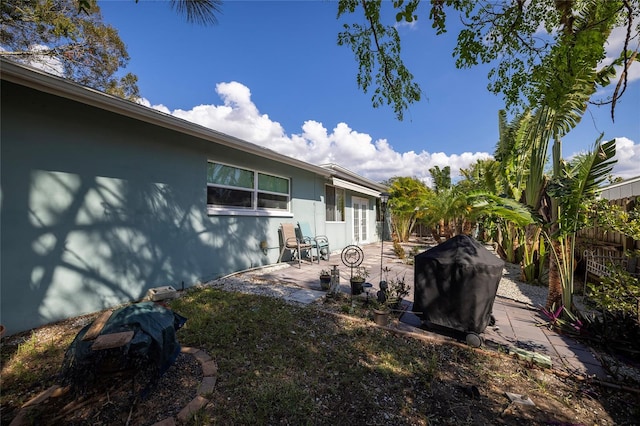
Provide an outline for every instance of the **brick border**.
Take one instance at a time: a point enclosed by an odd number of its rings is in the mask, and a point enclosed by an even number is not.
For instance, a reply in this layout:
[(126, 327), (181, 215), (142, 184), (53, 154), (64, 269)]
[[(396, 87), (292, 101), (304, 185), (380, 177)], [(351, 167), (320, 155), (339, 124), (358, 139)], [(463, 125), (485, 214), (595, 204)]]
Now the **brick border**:
[[(211, 401), (203, 396), (213, 392), (217, 379), (217, 365), (213, 359), (204, 351), (196, 348), (188, 347), (183, 347), (181, 352), (190, 354), (198, 360), (201, 366), (203, 373), (203, 379), (198, 389), (196, 397), (183, 408), (177, 415), (177, 420), (181, 422), (185, 422), (196, 412), (207, 405)], [(171, 417), (156, 423), (152, 426), (171, 426), (175, 424), (175, 418)]]
[[(217, 378), (217, 374), (218, 370), (216, 362), (204, 351), (196, 348), (188, 347), (182, 347), (181, 352), (187, 354), (194, 356), (199, 362), (203, 373), (203, 378), (201, 383), (198, 388), (196, 397), (185, 406), (177, 415), (177, 421), (181, 423), (187, 422), (191, 416), (199, 410), (207, 405), (210, 401), (206, 396), (214, 391)], [(66, 393), (70, 389), (67, 387), (63, 388), (57, 385), (53, 385), (28, 401), (23, 405), (14, 419), (10, 422), (9, 426), (26, 426), (32, 424), (28, 414), (29, 408), (45, 402), (50, 398), (58, 397)], [(176, 418), (169, 417), (152, 425), (153, 426), (176, 426)]]

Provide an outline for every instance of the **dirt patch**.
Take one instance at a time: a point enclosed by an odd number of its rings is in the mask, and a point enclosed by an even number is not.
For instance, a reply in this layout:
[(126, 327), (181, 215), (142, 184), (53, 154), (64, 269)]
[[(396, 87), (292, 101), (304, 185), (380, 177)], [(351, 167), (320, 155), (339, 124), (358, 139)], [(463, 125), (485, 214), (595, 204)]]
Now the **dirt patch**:
[[(71, 341), (80, 330), (96, 318), (98, 314), (90, 314), (47, 325), (31, 331), (10, 336), (2, 341), (2, 393), (1, 424), (9, 424), (19, 413), (27, 424), (54, 425), (62, 424), (69, 425), (150, 425), (169, 417), (175, 417), (197, 394), (203, 375), (201, 364), (193, 355), (181, 353), (169, 369), (159, 379), (152, 369), (118, 374), (104, 375), (89, 389), (75, 391), (69, 387), (61, 387), (46, 400), (21, 411), (23, 405), (52, 387), (62, 384), (61, 369), (64, 352)], [(20, 375), (25, 375), (38, 382), (31, 386), (25, 386), (16, 380)], [(20, 353), (21, 362), (8, 362), (11, 357)]]
[(50, 399), (27, 410), (26, 416), (35, 424), (50, 425), (62, 424), (69, 425), (150, 425), (169, 417), (174, 417), (195, 397), (202, 378), (202, 370), (199, 363), (192, 355), (180, 354), (173, 365), (156, 381), (143, 371), (135, 374), (116, 374), (102, 377), (100, 384), (85, 393), (76, 393), (67, 388), (61, 389), (62, 395)]

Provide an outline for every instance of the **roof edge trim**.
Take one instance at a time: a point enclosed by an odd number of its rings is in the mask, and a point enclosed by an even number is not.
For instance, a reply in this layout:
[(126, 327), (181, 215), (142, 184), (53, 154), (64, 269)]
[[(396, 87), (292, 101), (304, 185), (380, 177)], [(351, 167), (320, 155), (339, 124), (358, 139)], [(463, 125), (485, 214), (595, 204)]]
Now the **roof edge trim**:
[(346, 189), (363, 194), (371, 196), (378, 198), (380, 197), (380, 191), (368, 188), (364, 186), (360, 185), (334, 177), (332, 180), (334, 186)]
[(329, 179), (332, 175), (330, 170), (284, 155), (263, 147), (157, 110), (86, 87), (79, 84), (34, 68), (19, 64), (0, 58), (1, 71), (0, 75), (1, 79), (20, 85), (91, 106), (171, 130), (253, 154), (275, 161), (309, 171)]

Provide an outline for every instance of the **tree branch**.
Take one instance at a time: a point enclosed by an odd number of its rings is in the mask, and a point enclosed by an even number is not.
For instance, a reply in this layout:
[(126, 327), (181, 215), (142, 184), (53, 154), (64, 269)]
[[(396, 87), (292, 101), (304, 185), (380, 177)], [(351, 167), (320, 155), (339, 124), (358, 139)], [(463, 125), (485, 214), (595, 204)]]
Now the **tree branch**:
[[(628, 0), (624, 0), (623, 4), (627, 11), (627, 29), (623, 51), (624, 58), (623, 63), (623, 71), (614, 91), (612, 102), (611, 113), (612, 122), (614, 122), (615, 107), (618, 99), (621, 97), (626, 90), (628, 81), (628, 70), (637, 56), (638, 52), (636, 49), (629, 59), (628, 55), (628, 45), (631, 37), (633, 17), (633, 10)], [(622, 83), (622, 91), (619, 90)]]
[(392, 89), (395, 85), (390, 75), (389, 68), (387, 64), (388, 59), (383, 48), (381, 48), (379, 41), (377, 32), (375, 26), (374, 20), (367, 11), (366, 0), (362, 0), (362, 6), (365, 12), (365, 15), (369, 23), (369, 26), (372, 32), (377, 51), (380, 55), (382, 59), (381, 64), (384, 70), (384, 76), (387, 83)]

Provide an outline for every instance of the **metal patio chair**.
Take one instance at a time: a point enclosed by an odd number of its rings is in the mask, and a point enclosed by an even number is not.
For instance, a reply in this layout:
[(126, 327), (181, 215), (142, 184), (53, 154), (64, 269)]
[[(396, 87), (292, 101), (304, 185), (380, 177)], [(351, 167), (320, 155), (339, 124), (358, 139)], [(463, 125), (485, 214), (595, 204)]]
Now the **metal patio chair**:
[(294, 224), (286, 223), (281, 223), (281, 229), (283, 245), (277, 262), (281, 262), (285, 250), (290, 250), (292, 255), (292, 261), (297, 257), (299, 268), (301, 268), (301, 261), (304, 253), (312, 264), (313, 258), (312, 250), (313, 248), (312, 244), (311, 244), (298, 237), (296, 231), (296, 227)]
[(298, 237), (305, 241), (306, 243), (311, 244), (316, 251), (317, 255), (318, 263), (320, 263), (320, 259), (329, 261), (330, 252), (329, 241), (328, 236), (322, 235), (314, 235), (308, 222), (298, 222), (298, 227), (300, 234)]

